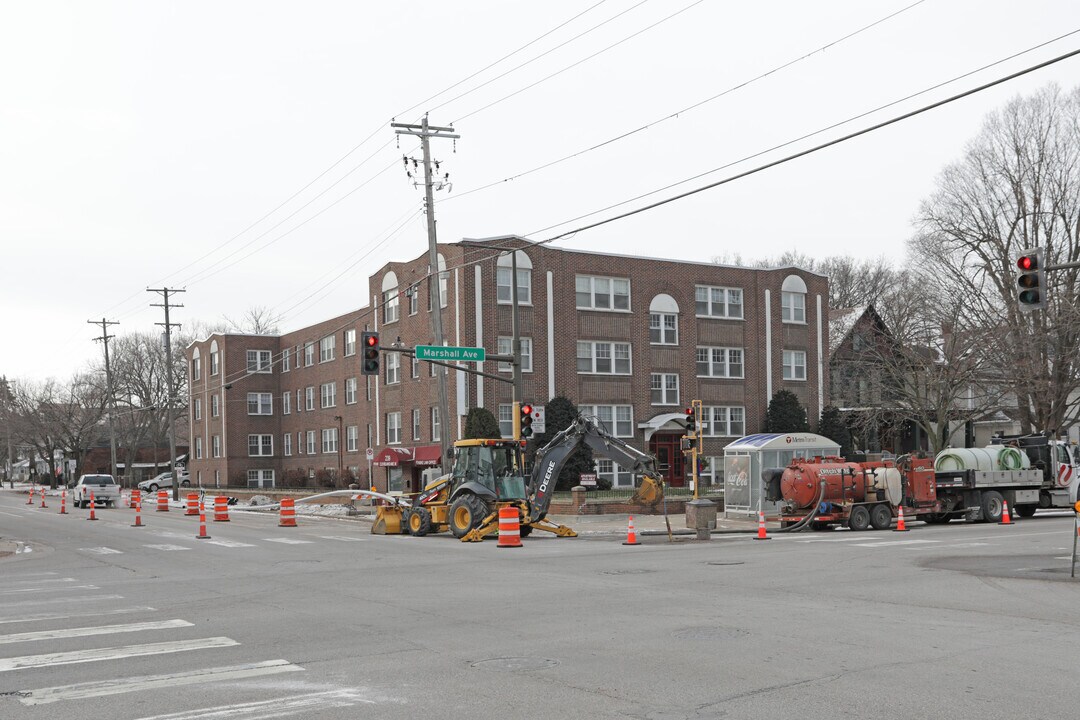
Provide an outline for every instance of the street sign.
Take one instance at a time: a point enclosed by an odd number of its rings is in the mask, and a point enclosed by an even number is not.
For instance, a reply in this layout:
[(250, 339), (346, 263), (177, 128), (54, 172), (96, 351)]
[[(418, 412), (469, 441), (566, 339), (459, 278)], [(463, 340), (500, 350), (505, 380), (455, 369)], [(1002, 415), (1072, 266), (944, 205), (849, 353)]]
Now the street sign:
[(373, 448), (368, 447), (370, 448), (366, 448), (366, 458), (368, 461), (372, 461), (374, 457), (374, 453)]
[(415, 357), (419, 360), (433, 360), (447, 362), (459, 361), (466, 362), (483, 362), (487, 356), (485, 348), (471, 347), (437, 346), (420, 345), (415, 347)]
[(544, 406), (538, 405), (533, 405), (533, 422), (531, 426), (534, 433), (539, 434), (546, 432), (545, 417), (545, 410)]

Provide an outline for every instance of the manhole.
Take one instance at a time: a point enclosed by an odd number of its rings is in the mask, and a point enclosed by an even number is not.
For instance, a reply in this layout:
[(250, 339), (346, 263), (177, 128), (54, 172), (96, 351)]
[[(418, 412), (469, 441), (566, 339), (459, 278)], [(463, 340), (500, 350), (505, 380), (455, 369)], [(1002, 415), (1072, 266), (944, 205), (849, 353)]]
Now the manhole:
[(558, 661), (549, 658), (519, 657), (506, 657), (483, 660), (472, 663), (470, 667), (503, 672), (513, 672), (548, 669), (559, 665)]
[(724, 640), (749, 636), (749, 632), (739, 628), (720, 626), (705, 626), (703, 627), (695, 627), (679, 630), (672, 633), (673, 637), (684, 640), (707, 641)]
[(642, 569), (623, 569), (621, 570), (614, 570), (604, 571), (600, 574), (611, 575), (637, 575), (654, 573), (654, 570)]

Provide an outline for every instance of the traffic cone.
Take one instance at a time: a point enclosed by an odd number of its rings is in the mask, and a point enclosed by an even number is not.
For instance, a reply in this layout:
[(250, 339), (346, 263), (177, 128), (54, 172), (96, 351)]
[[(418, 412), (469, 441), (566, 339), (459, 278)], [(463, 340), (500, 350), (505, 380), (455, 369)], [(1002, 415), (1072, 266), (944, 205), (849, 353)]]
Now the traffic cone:
[(141, 496), (137, 502), (134, 506), (136, 514), (135, 515), (135, 521), (132, 525), (132, 527), (144, 527), (141, 518)]
[(905, 524), (903, 508), (902, 506), (898, 506), (898, 518), (897, 525), (893, 531), (896, 532), (904, 532), (908, 531)]
[(759, 519), (757, 534), (755, 538), (757, 540), (765, 540), (772, 539), (767, 534), (765, 525), (764, 512), (758, 511)]
[(207, 533), (204, 505), (201, 500), (198, 505), (200, 524), (199, 534), (196, 537), (196, 539), (210, 539), (210, 537)]
[(637, 540), (634, 524), (633, 516), (630, 514), (628, 521), (628, 532), (627, 539), (622, 545), (638, 545), (642, 544)]
[(46, 502), (45, 499), (45, 490), (44, 485), (41, 489), (41, 493), (40, 495), (41, 499), (40, 508), (47, 508)]
[(1013, 523), (1010, 515), (1007, 501), (1003, 501), (1003, 508), (1001, 518), (998, 524), (1001, 525), (1012, 525)]
[(66, 507), (66, 489), (62, 489), (61, 504), (59, 514), (67, 514)]
[(499, 508), (499, 514), (498, 547), (523, 547), (520, 537), (520, 521), (517, 507), (512, 506), (508, 506)]
[(26, 504), (31, 505), (33, 505), (34, 501), (35, 487), (32, 485), (29, 495), (28, 500)]
[(92, 521), (97, 519), (95, 513), (95, 505), (93, 492), (90, 492), (89, 502), (90, 512), (89, 516), (87, 519)]

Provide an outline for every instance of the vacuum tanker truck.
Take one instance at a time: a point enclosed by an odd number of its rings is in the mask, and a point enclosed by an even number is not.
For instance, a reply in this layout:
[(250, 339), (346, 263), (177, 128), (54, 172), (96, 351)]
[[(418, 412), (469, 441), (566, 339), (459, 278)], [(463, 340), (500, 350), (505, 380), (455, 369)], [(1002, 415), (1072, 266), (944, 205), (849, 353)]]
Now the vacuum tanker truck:
[(889, 528), (902, 507), (906, 520), (920, 519), (934, 524), (956, 520), (996, 522), (1001, 518), (1005, 502), (1020, 517), (1031, 517), (1039, 508), (1070, 507), (1077, 499), (1080, 465), (1076, 447), (1043, 435), (997, 437), (988, 448), (948, 449), (934, 458), (906, 454), (893, 460), (866, 462), (846, 462), (842, 457), (795, 459), (787, 468), (766, 470), (762, 475), (766, 485), (766, 499), (780, 503), (781, 527), (821, 529), (842, 525), (857, 530)]

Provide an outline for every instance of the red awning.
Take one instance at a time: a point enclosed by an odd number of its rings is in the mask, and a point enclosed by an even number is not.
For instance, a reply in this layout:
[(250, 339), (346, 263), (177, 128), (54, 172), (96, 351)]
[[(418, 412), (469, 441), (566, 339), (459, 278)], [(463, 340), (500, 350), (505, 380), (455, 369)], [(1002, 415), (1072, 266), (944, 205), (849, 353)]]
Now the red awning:
[(416, 466), (439, 466), (441, 457), (441, 446), (435, 445), (431, 446), (421, 446), (413, 449), (413, 459)]
[(405, 448), (391, 447), (386, 447), (376, 454), (373, 460), (373, 464), (378, 467), (397, 467), (403, 462), (408, 462), (412, 460), (412, 454), (410, 450)]

